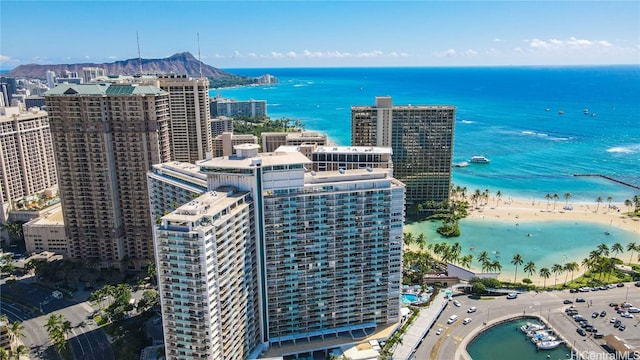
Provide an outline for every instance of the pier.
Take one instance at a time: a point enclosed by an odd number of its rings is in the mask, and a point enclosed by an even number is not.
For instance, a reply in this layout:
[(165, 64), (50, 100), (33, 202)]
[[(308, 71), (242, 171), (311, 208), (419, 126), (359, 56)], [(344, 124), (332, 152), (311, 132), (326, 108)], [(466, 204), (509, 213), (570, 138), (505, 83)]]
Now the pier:
[(640, 190), (640, 186), (635, 185), (615, 178), (606, 175), (600, 174), (573, 174), (573, 176), (580, 177), (598, 177), (606, 179), (610, 181), (618, 183), (625, 186)]

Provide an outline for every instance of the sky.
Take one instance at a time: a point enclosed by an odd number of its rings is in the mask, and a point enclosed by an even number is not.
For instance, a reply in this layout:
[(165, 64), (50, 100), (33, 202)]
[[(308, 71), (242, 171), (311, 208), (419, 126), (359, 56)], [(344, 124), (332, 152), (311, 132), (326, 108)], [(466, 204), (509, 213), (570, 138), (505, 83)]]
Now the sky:
[(141, 58), (164, 58), (180, 52), (189, 52), (207, 64), (219, 68), (426, 66), (492, 66), (640, 64), (640, 0), (612, 1), (479, 1), (247, 1), (177, 0), (99, 1), (92, 0), (54, 1), (0, 0), (0, 69), (7, 70), (22, 64), (108, 63), (138, 57), (138, 40)]

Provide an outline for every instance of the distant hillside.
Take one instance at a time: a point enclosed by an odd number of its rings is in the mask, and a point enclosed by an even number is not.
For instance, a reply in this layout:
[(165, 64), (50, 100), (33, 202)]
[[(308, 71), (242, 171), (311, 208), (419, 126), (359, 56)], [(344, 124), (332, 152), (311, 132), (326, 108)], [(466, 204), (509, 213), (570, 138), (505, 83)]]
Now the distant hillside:
[[(46, 71), (50, 70), (60, 75), (64, 70), (81, 73), (83, 67), (99, 67), (105, 69), (106, 75), (134, 75), (140, 73), (139, 58), (102, 64), (91, 63), (47, 65), (30, 64), (26, 65), (20, 65), (4, 75), (9, 77), (39, 79), (46, 79)], [(188, 52), (182, 52), (163, 59), (142, 59), (142, 72), (147, 74), (151, 73), (158, 74), (186, 74), (192, 76), (199, 76), (200, 72), (200, 62), (193, 55)], [(236, 75), (221, 70), (212, 66), (202, 63), (202, 75), (209, 78), (212, 83), (212, 87), (248, 84), (255, 82), (254, 78)]]

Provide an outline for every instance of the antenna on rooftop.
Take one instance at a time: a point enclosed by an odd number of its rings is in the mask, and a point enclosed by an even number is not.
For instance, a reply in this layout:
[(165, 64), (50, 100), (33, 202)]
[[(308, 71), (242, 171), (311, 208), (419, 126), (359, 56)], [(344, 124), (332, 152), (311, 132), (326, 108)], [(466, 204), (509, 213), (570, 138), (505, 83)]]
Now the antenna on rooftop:
[(198, 52), (199, 70), (199, 74), (201, 80), (202, 78), (202, 64), (200, 52), (199, 31), (197, 34), (198, 48)]
[(138, 58), (139, 72), (141, 76), (142, 74), (142, 61), (141, 56), (139, 39), (138, 32), (136, 32), (137, 43), (138, 53)]

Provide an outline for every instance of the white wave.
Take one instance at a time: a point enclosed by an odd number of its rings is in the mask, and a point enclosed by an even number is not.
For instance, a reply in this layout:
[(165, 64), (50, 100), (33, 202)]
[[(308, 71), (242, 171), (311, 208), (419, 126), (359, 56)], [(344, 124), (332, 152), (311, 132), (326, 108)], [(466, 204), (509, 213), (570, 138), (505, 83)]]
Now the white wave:
[(640, 144), (633, 144), (629, 145), (612, 147), (606, 150), (608, 152), (613, 153), (634, 154), (640, 152)]
[(521, 133), (525, 135), (536, 135), (536, 133), (532, 131), (522, 131)]
[(464, 124), (470, 124), (475, 123), (475, 121), (467, 120), (461, 120), (460, 122)]
[(292, 86), (295, 87), (303, 87), (307, 85), (302, 84), (296, 84)]

